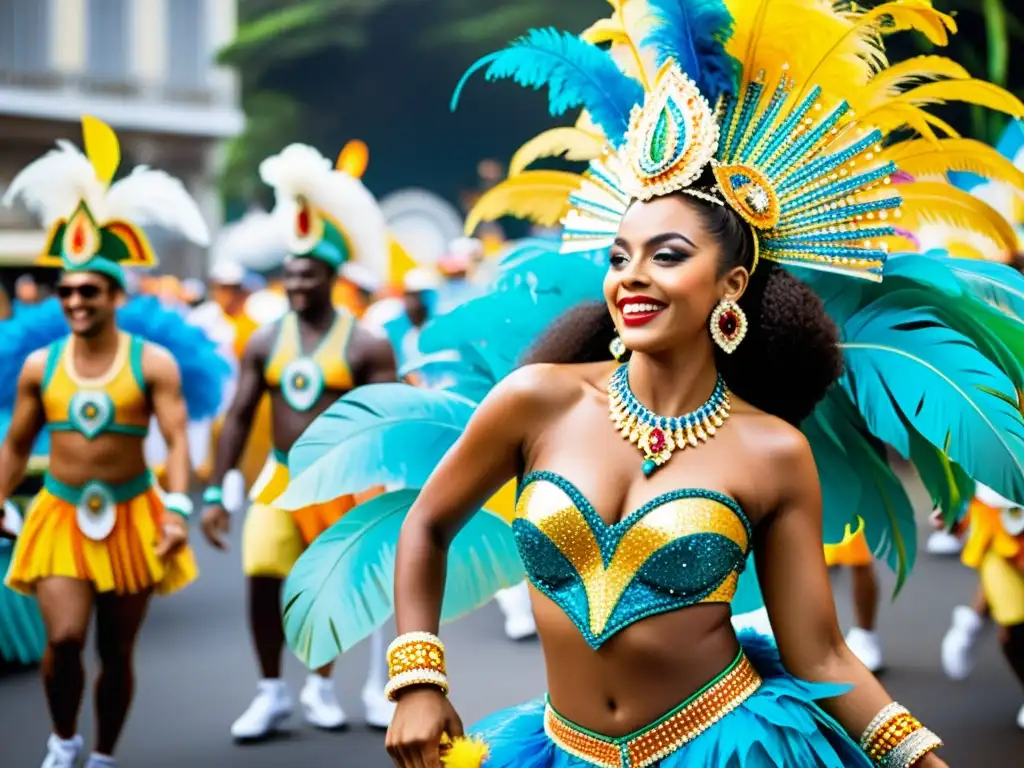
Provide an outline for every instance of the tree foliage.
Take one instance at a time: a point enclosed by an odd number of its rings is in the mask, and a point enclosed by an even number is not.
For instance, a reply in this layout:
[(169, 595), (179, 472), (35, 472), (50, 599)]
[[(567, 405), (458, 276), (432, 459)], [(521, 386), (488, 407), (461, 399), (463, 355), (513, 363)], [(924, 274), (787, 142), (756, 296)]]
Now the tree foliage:
[[(543, 99), (507, 83), (469, 85), (457, 114), (448, 113), (447, 103), (460, 74), (480, 56), (493, 51), (535, 26), (579, 31), (610, 11), (608, 0), (520, 0), (501, 2), (481, 0), (240, 0), (238, 37), (220, 53), (219, 60), (240, 72), (247, 125), (245, 133), (229, 145), (222, 188), (231, 201), (266, 199), (257, 175), (258, 162), (293, 141), (306, 141), (331, 156), (350, 138), (364, 138), (372, 151), (366, 182), (379, 195), (407, 185), (421, 185), (454, 200), (460, 189), (475, 182), (475, 164), (485, 156), (506, 160), (521, 142), (551, 125)], [(955, 13), (961, 29), (947, 49), (934, 51), (963, 63), (976, 76), (988, 79), (1024, 96), (1024, 67), (1010, 68), (1010, 55), (1024, 43), (1024, 23), (1011, 0), (934, 0), (937, 7)], [(1000, 116), (951, 107), (947, 119), (966, 135), (993, 142), (1006, 121)], [(899, 53), (913, 54), (928, 45), (922, 40), (899, 35), (890, 41)]]

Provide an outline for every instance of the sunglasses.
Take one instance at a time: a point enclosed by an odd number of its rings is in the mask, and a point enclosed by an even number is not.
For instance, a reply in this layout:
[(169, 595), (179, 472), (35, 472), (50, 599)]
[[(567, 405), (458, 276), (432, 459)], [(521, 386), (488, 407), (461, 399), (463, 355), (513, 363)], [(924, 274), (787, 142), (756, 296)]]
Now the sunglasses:
[(78, 286), (60, 285), (57, 288), (57, 294), (61, 300), (67, 300), (77, 294), (84, 300), (92, 300), (97, 298), (101, 295), (102, 289), (99, 285), (88, 284)]

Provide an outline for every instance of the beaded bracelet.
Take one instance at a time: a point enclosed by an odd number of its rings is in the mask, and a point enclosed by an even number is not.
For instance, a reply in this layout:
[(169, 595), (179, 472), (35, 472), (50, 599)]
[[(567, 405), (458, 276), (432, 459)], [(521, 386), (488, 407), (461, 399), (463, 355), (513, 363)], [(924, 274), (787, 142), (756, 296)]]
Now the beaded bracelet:
[(223, 491), (221, 486), (209, 486), (203, 491), (202, 500), (205, 505), (219, 505), (223, 503)]
[(192, 501), (187, 494), (178, 492), (168, 494), (163, 498), (165, 509), (169, 512), (175, 513), (188, 520), (192, 514), (194, 509)]
[(903, 707), (896, 702), (892, 702), (881, 710), (868, 725), (861, 738), (860, 745), (869, 758), (876, 764), (885, 768), (909, 768), (926, 753), (941, 746), (942, 742), (934, 733), (927, 729)]
[(433, 685), (447, 695), (449, 688), (446, 672), (444, 646), (438, 636), (425, 632), (410, 632), (397, 637), (388, 647), (387, 658), (390, 679), (385, 689), (385, 694), (390, 701), (394, 701), (396, 695), (400, 690), (416, 685)]

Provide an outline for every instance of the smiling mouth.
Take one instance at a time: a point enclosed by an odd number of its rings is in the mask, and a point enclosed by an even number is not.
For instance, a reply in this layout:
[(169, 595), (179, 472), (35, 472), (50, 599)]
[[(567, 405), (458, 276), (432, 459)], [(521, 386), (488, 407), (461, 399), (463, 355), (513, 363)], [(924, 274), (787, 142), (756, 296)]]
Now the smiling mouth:
[(666, 308), (665, 304), (648, 301), (631, 301), (621, 303), (619, 306), (625, 325), (633, 327), (646, 324), (655, 318)]

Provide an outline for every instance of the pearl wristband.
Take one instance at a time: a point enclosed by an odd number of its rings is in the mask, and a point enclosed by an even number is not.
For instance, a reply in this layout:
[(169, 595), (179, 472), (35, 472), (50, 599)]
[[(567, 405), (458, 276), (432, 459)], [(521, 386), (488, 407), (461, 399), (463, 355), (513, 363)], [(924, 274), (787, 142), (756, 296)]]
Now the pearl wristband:
[(390, 679), (385, 689), (386, 697), (393, 702), (399, 690), (416, 685), (432, 685), (440, 689), (444, 694), (448, 694), (449, 686), (446, 674), (444, 645), (437, 636), (426, 632), (410, 632), (397, 637), (388, 647), (387, 658)]

